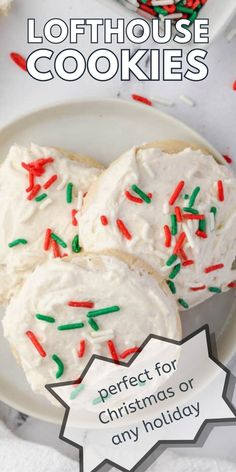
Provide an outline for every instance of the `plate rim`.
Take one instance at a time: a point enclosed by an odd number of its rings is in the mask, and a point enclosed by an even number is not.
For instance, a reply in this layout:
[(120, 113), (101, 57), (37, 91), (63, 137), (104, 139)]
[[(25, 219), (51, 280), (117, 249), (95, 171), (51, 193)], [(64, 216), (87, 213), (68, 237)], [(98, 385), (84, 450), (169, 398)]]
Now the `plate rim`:
[[(61, 101), (57, 101), (45, 107), (45, 106), (34, 108), (29, 112), (24, 113), (8, 123), (0, 127), (0, 143), (4, 138), (4, 134), (10, 132), (11, 128), (18, 127), (24, 121), (41, 114), (55, 111), (59, 109), (68, 108), (73, 106), (74, 108), (81, 107), (86, 107), (87, 104), (98, 107), (105, 106), (117, 106), (129, 107), (134, 110), (141, 110), (148, 106), (147, 105), (134, 101), (117, 98), (105, 98), (101, 99), (93, 98), (86, 98), (84, 99)], [(54, 424), (61, 424), (62, 420), (58, 417), (64, 416), (64, 412), (62, 408), (52, 405), (52, 413), (49, 417), (47, 413), (44, 414), (40, 409), (40, 412), (33, 410), (25, 404), (24, 406), (18, 404), (11, 397), (10, 401), (0, 388), (0, 400), (16, 410), (20, 410), (34, 418)], [(176, 123), (186, 130), (186, 131), (191, 133), (196, 140), (201, 142), (212, 152), (217, 156), (220, 162), (225, 165), (225, 162), (222, 156), (212, 144), (193, 128), (189, 127), (186, 123), (171, 115), (153, 107), (149, 107), (148, 110), (155, 115), (165, 119), (171, 120), (173, 124)], [(236, 351), (236, 345), (233, 349), (233, 344), (231, 341), (231, 348), (219, 348), (220, 358), (223, 351), (224, 351), (222, 363), (227, 364), (235, 353)], [(232, 330), (232, 322), (233, 316), (231, 316), (228, 327), (225, 327), (232, 340), (236, 334), (236, 319), (234, 325), (234, 330)]]

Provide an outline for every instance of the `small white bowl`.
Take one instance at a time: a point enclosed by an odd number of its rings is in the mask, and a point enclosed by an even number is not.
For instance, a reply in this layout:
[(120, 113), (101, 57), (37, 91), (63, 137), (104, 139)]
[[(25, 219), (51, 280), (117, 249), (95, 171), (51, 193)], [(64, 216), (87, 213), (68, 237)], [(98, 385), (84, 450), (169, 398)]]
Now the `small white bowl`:
[[(227, 26), (231, 21), (236, 13), (236, 0), (208, 0), (207, 2), (201, 10), (199, 14), (199, 18), (209, 18), (210, 22), (210, 42), (212, 42)], [(132, 17), (134, 14), (136, 17), (136, 13), (124, 7), (124, 5), (117, 0), (100, 0), (100, 2), (109, 7), (115, 10), (123, 17), (128, 16)]]

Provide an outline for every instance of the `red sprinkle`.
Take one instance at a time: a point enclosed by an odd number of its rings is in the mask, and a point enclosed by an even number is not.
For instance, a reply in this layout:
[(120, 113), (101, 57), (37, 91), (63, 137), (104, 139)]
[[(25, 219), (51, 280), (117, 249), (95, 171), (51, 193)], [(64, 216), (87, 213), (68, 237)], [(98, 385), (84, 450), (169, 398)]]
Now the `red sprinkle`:
[(29, 179), (29, 186), (30, 187), (26, 188), (26, 192), (28, 192), (32, 191), (32, 190), (34, 186), (34, 176), (30, 171), (28, 175)]
[(77, 353), (79, 358), (82, 358), (84, 356), (85, 350), (85, 341), (83, 338), (80, 342), (80, 346), (78, 351)]
[(39, 192), (41, 188), (41, 185), (40, 184), (36, 184), (31, 191), (32, 192), (28, 195), (27, 199), (30, 200), (31, 200), (36, 197), (36, 196)]
[(175, 213), (178, 224), (179, 223), (183, 221), (182, 215), (180, 207), (176, 206), (178, 207), (175, 207)]
[(79, 212), (75, 209), (72, 209), (71, 213), (72, 219), (72, 224), (73, 226), (77, 226), (78, 225), (78, 221), (76, 217), (76, 214)]
[(174, 191), (172, 195), (169, 200), (169, 205), (173, 205), (179, 196), (185, 184), (185, 182), (184, 181), (180, 181)]
[(222, 202), (224, 201), (224, 189), (222, 180), (220, 180), (217, 182), (218, 192), (218, 200)]
[(93, 308), (94, 307), (94, 303), (90, 301), (69, 301), (68, 304), (68, 306), (73, 307), (89, 308)]
[(132, 354), (139, 352), (140, 352), (140, 348), (136, 347), (135, 347), (125, 350), (121, 355), (120, 353), (120, 358), (123, 359), (127, 357)]
[(172, 236), (171, 238), (171, 233), (170, 229), (168, 225), (166, 225), (164, 226), (165, 240), (165, 245), (166, 247), (170, 247), (171, 246), (171, 242)]
[(224, 264), (222, 263), (218, 263), (220, 264), (213, 265), (206, 268), (205, 268), (204, 272), (206, 273), (210, 273), (210, 272), (224, 268)]
[(61, 258), (61, 255), (59, 246), (55, 240), (51, 239), (51, 241), (53, 252), (54, 258)]
[(125, 195), (130, 201), (141, 204), (143, 203), (143, 200), (140, 198), (133, 196), (129, 191), (125, 191)]
[(119, 230), (123, 235), (126, 239), (130, 240), (132, 239), (132, 235), (130, 233), (122, 220), (118, 219), (116, 220), (117, 226)]
[(188, 213), (184, 213), (183, 216), (184, 219), (193, 220), (204, 220), (205, 218), (205, 216), (200, 214), (194, 214)]
[(228, 284), (228, 287), (231, 288), (236, 288), (236, 282), (232, 282)]
[(108, 220), (106, 216), (104, 215), (103, 214), (100, 218), (102, 225), (106, 226), (107, 224), (108, 226)]
[(233, 161), (231, 157), (227, 155), (223, 155), (223, 157), (228, 164), (232, 164)]
[(150, 100), (145, 97), (139, 95), (133, 94), (132, 95), (132, 99), (140, 102), (149, 106), (153, 106), (153, 104)]
[(188, 258), (184, 250), (182, 249), (184, 248), (180, 248), (179, 253), (179, 255), (183, 261), (187, 261), (188, 259)]
[(112, 340), (108, 340), (108, 342), (107, 342), (110, 353), (112, 358), (115, 362), (119, 362), (119, 357), (114, 344)]
[(182, 265), (185, 266), (183, 267), (189, 266), (194, 264), (194, 261), (192, 260), (187, 260), (185, 261), (184, 261)]
[(185, 232), (182, 232), (179, 236), (179, 237), (174, 248), (173, 252), (175, 255), (179, 253), (179, 251), (182, 247), (185, 241), (186, 237), (186, 236)]
[(22, 69), (22, 70), (27, 71), (26, 61), (24, 57), (18, 53), (15, 52), (11, 52), (10, 55), (10, 57), (15, 64)]
[(190, 290), (193, 291), (200, 291), (206, 289), (206, 285), (201, 285), (203, 286), (195, 287), (190, 287)]
[(52, 232), (50, 228), (49, 227), (46, 231), (45, 235), (44, 244), (44, 249), (45, 251), (49, 250), (50, 242), (51, 238), (51, 234)]
[(48, 179), (43, 186), (44, 189), (47, 189), (57, 180), (58, 176), (56, 175), (54, 175)]
[(207, 239), (208, 237), (206, 232), (205, 231), (197, 230), (195, 234), (199, 237), (203, 239)]
[(236, 80), (235, 80), (232, 87), (235, 92), (236, 90)]
[(35, 335), (32, 331), (27, 331), (26, 334), (27, 336), (33, 344), (39, 353), (41, 357), (46, 357), (46, 353), (42, 346), (39, 342)]

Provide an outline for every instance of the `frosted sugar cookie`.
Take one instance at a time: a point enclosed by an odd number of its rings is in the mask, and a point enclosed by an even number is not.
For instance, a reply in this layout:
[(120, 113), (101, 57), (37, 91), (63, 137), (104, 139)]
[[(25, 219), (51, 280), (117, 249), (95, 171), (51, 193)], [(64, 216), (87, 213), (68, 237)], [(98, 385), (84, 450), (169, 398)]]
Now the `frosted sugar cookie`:
[(101, 176), (91, 188), (85, 200), (80, 221), (80, 236), (83, 247), (89, 251), (99, 251), (108, 248), (116, 248), (138, 256), (158, 270), (167, 281), (181, 308), (186, 309), (199, 303), (216, 293), (227, 290), (234, 285), (235, 275), (233, 268), (236, 252), (236, 179), (226, 166), (218, 164), (213, 157), (198, 149), (181, 141), (147, 145), (131, 149), (113, 163)]
[(104, 254), (99, 256), (91, 255), (81, 255), (69, 260), (55, 259), (38, 266), (28, 278), (16, 296), (12, 298), (6, 310), (6, 314), (3, 320), (4, 334), (8, 340), (16, 357), (24, 370), (28, 381), (34, 391), (46, 394), (45, 384), (57, 381), (77, 380), (92, 354), (96, 353), (118, 360), (128, 361), (131, 355), (136, 352), (143, 341), (151, 333), (174, 339), (181, 339), (181, 329), (176, 302), (165, 283), (159, 283), (159, 277), (143, 263), (127, 255)]
[(0, 295), (1, 301), (5, 301), (10, 297), (27, 273), (48, 257), (54, 257), (73, 254), (79, 251), (78, 228), (78, 217), (83, 198), (89, 187), (96, 179), (101, 172), (102, 167), (99, 163), (88, 158), (50, 147), (43, 147), (32, 145), (28, 148), (16, 145), (11, 148), (7, 157), (0, 168), (0, 246)]

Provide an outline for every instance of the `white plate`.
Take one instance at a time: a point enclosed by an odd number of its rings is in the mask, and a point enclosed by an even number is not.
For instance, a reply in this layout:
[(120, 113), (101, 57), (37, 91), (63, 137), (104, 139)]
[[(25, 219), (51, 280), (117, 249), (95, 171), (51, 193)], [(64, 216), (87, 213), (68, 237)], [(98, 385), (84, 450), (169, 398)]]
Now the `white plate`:
[[(11, 144), (15, 143), (28, 145), (31, 141), (43, 145), (53, 145), (66, 148), (93, 156), (107, 164), (131, 146), (158, 139), (181, 139), (207, 147), (221, 160), (221, 156), (202, 138), (195, 132), (177, 120), (150, 107), (134, 103), (117, 100), (108, 100), (104, 101), (86, 101), (61, 105), (38, 111), (16, 121), (1, 131), (0, 140), (0, 154), (3, 160)], [(0, 331), (0, 398), (7, 403), (17, 409), (38, 418), (53, 422), (60, 422), (64, 410), (52, 406), (40, 396), (32, 393), (25, 379), (23, 372), (16, 364), (8, 346)], [(235, 309), (235, 294), (233, 291), (214, 297), (200, 306), (182, 315), (184, 336), (207, 322), (217, 338), (217, 344), (220, 361), (227, 362), (234, 352), (235, 348), (236, 328), (236, 318), (230, 316)]]

